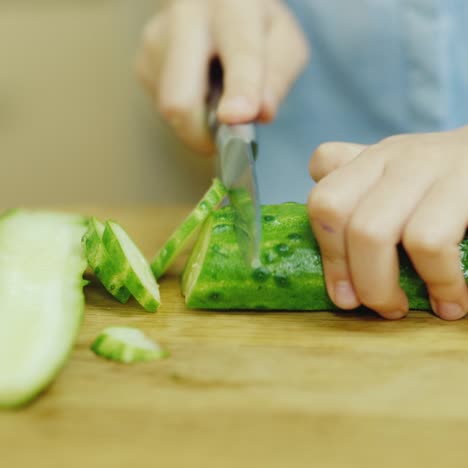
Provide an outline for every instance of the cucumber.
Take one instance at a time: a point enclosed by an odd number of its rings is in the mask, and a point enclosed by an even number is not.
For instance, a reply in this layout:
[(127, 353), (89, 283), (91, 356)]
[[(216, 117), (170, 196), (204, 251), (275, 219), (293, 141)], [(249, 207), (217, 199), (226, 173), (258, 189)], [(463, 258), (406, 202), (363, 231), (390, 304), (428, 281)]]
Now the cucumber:
[[(262, 211), (263, 236), (261, 248), (261, 266), (252, 270), (247, 267), (239, 251), (233, 222), (234, 216), (232, 209), (228, 206), (212, 213), (205, 223), (185, 267), (182, 280), (182, 291), (185, 296), (186, 305), (190, 308), (212, 309), (291, 310), (337, 310), (326, 291), (319, 248), (311, 230), (305, 204), (286, 203), (281, 205), (263, 206)], [(411, 309), (430, 310), (426, 289), (422, 280), (418, 277), (405, 253), (400, 248), (400, 283), (408, 296)], [(468, 239), (461, 243), (461, 258), (463, 271), (468, 282)]]
[(197, 205), (183, 222), (169, 238), (155, 256), (151, 264), (151, 266), (154, 276), (158, 279), (164, 274), (171, 265), (176, 257), (186, 245), (198, 228), (215, 208), (220, 204), (227, 192), (225, 188), (219, 179), (215, 178), (211, 186)]
[(71, 351), (80, 327), (84, 308), (83, 281), (82, 275), (87, 266), (81, 242), (87, 224), (85, 218), (76, 215), (39, 211), (13, 210), (0, 217), (0, 408), (17, 407), (27, 403), (47, 387), (65, 363)]
[(147, 338), (140, 330), (129, 327), (109, 327), (102, 331), (91, 346), (92, 351), (98, 355), (107, 359), (125, 363), (130, 363), (155, 360), (167, 357), (168, 353), (164, 350), (156, 343)]
[(122, 277), (116, 269), (113, 260), (109, 255), (103, 243), (102, 238), (105, 228), (104, 224), (94, 217), (89, 220), (88, 228), (83, 238), (83, 244), (85, 248), (86, 256), (90, 267), (94, 272), (96, 276), (109, 293), (121, 303), (126, 303), (130, 297), (131, 293), (126, 287), (123, 281)]
[(154, 277), (150, 266), (141, 252), (122, 227), (116, 222), (110, 220), (106, 222), (104, 232), (102, 237), (103, 243), (108, 253), (112, 259), (116, 270), (116, 277), (113, 281), (121, 281), (127, 288), (133, 296), (144, 309), (149, 312), (155, 312), (158, 308), (160, 304), (160, 296), (159, 287)]

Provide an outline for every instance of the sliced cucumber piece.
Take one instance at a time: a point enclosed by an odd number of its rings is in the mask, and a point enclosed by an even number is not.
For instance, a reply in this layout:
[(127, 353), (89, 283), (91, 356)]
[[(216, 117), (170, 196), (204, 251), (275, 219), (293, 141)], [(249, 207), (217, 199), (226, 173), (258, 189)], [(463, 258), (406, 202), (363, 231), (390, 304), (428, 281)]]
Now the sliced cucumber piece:
[(153, 273), (156, 278), (160, 278), (166, 271), (191, 238), (198, 228), (215, 208), (220, 204), (227, 192), (224, 186), (219, 179), (215, 178), (211, 186), (195, 208), (169, 238), (163, 246), (157, 253), (152, 261), (151, 266)]
[(16, 210), (9, 212), (0, 218), (0, 407), (16, 407), (28, 402), (45, 388), (52, 380), (64, 364), (72, 348), (80, 327), (84, 306), (83, 283), (82, 274), (87, 266), (81, 242), (86, 229), (86, 219), (77, 215), (37, 211)]
[(109, 255), (103, 243), (102, 238), (105, 228), (104, 223), (102, 223), (94, 217), (89, 220), (88, 228), (83, 238), (83, 242), (85, 249), (87, 259), (89, 265), (94, 272), (96, 276), (109, 293), (115, 298), (122, 303), (126, 303), (131, 295), (130, 291), (126, 287), (123, 281), (122, 277), (116, 269), (113, 259)]
[(120, 279), (125, 285), (134, 297), (142, 306), (147, 312), (155, 312), (158, 308), (160, 304), (160, 298), (159, 287), (152, 273), (150, 266), (141, 252), (122, 227), (117, 223), (113, 221), (107, 221), (105, 227), (102, 239), (105, 247), (112, 259), (118, 273)]
[(129, 327), (119, 327), (118, 326), (105, 328), (93, 343), (91, 349), (98, 355), (105, 358), (125, 363), (129, 363), (155, 360), (167, 357), (168, 353), (164, 350), (156, 343), (145, 336), (144, 333), (137, 329)]

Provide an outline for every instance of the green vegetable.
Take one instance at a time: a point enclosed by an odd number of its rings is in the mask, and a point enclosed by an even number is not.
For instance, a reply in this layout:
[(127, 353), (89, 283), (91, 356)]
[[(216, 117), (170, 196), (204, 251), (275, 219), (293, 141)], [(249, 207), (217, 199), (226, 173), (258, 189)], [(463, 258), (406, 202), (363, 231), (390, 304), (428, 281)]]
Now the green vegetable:
[(81, 323), (84, 306), (83, 283), (82, 275), (86, 266), (81, 240), (86, 230), (86, 219), (76, 215), (38, 211), (15, 210), (4, 214), (0, 220), (0, 407), (17, 407), (29, 402), (50, 383), (65, 363), (71, 351)]
[(182, 250), (199, 227), (209, 215), (219, 204), (226, 194), (226, 189), (218, 179), (214, 179), (211, 186), (196, 207), (170, 237), (163, 246), (157, 253), (152, 261), (151, 266), (153, 273), (156, 278), (160, 278), (170, 266), (176, 257)]
[[(333, 310), (337, 309), (328, 296), (325, 287), (319, 248), (310, 228), (306, 206), (294, 203), (287, 203), (280, 205), (262, 207), (263, 238), (261, 248), (261, 266), (255, 269), (248, 269), (239, 251), (233, 222), (234, 216), (232, 209), (228, 206), (212, 213), (205, 223), (185, 268), (182, 281), (182, 290), (186, 298), (186, 303), (189, 308), (223, 309), (324, 310)], [(425, 285), (415, 272), (407, 256), (400, 250), (401, 277), (399, 282), (408, 295), (411, 309), (430, 310)], [(464, 240), (461, 246), (461, 258), (464, 272), (468, 282), (468, 240)]]
[(96, 276), (109, 293), (123, 304), (127, 302), (131, 294), (124, 284), (122, 275), (117, 270), (113, 260), (109, 255), (102, 241), (102, 237), (106, 226), (94, 217), (89, 220), (88, 228), (83, 238), (83, 244), (85, 248), (86, 255), (89, 265), (94, 272)]
[(155, 360), (167, 357), (168, 353), (164, 350), (156, 343), (147, 338), (140, 330), (129, 327), (109, 327), (101, 332), (90, 348), (98, 355), (108, 359), (125, 363), (129, 363)]
[(145, 258), (133, 241), (119, 224), (113, 221), (107, 221), (102, 238), (105, 247), (112, 260), (116, 270), (116, 276), (113, 281), (121, 281), (145, 310), (149, 312), (155, 312), (158, 308), (160, 304), (160, 298), (159, 287)]

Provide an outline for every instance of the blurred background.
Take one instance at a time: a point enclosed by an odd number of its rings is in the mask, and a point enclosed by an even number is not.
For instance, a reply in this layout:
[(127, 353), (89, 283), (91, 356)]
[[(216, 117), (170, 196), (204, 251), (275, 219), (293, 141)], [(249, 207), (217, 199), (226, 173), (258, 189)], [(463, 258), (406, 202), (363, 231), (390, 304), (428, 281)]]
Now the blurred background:
[(140, 87), (133, 70), (134, 57), (143, 26), (160, 5), (161, 0), (0, 0), (0, 155), (1, 159), (0, 200), (1, 207), (102, 203), (118, 204), (194, 202), (207, 187), (212, 176), (212, 162), (192, 155), (177, 141), (153, 111), (149, 100)]

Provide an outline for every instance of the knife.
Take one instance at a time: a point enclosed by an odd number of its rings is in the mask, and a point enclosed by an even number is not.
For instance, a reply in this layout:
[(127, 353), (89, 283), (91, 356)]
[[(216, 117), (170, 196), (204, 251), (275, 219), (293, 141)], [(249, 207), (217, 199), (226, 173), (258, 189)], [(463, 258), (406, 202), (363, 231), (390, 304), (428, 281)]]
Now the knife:
[(223, 124), (218, 121), (217, 112), (218, 103), (222, 93), (222, 71), (219, 61), (214, 61), (210, 68), (210, 87), (207, 101), (208, 109), (208, 126), (213, 135), (217, 151), (216, 163), (218, 176), (227, 189), (229, 201), (234, 210), (235, 228), (239, 248), (244, 259), (249, 267), (254, 268), (260, 267), (261, 219), (258, 186), (255, 163), (257, 155), (257, 146), (254, 123), (231, 125)]

